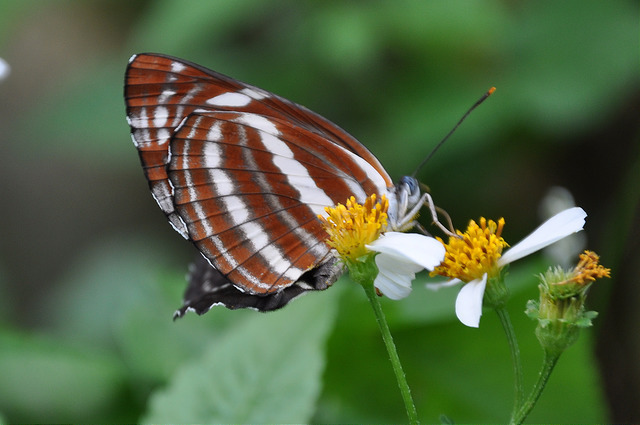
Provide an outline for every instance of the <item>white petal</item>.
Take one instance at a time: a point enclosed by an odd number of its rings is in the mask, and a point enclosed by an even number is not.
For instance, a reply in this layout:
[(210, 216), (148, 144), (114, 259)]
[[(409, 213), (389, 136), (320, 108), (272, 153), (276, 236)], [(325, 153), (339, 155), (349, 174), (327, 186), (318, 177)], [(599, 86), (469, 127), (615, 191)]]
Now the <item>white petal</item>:
[(458, 318), (464, 325), (477, 328), (482, 314), (482, 309), (483, 297), (487, 281), (487, 274), (484, 274), (482, 279), (477, 279), (467, 283), (461, 289), (456, 299), (455, 308), (456, 314)]
[(406, 259), (383, 253), (378, 253), (375, 258), (376, 264), (379, 270), (386, 270), (403, 274), (414, 274), (424, 269), (424, 267)]
[(433, 238), (418, 234), (412, 233), (388, 232), (366, 247), (370, 250), (392, 256), (405, 261), (410, 261), (427, 269), (432, 270), (441, 263), (444, 258), (445, 252), (444, 245)]
[(374, 281), (374, 286), (385, 296), (393, 300), (398, 300), (407, 297), (410, 293), (412, 289), (411, 282), (415, 277), (415, 272), (403, 273), (396, 270), (391, 270), (380, 266), (378, 260), (385, 255), (380, 253), (375, 259), (379, 269), (378, 275)]
[(428, 283), (426, 284), (426, 288), (431, 290), (436, 291), (440, 289), (454, 286), (462, 282), (460, 279), (455, 278), (453, 279), (442, 282), (432, 283)]
[(574, 207), (563, 211), (555, 215), (540, 226), (529, 235), (506, 252), (502, 256), (498, 261), (498, 266), (501, 267), (528, 255), (545, 247), (567, 236), (577, 232), (583, 229), (585, 222), (586, 213), (582, 208)]

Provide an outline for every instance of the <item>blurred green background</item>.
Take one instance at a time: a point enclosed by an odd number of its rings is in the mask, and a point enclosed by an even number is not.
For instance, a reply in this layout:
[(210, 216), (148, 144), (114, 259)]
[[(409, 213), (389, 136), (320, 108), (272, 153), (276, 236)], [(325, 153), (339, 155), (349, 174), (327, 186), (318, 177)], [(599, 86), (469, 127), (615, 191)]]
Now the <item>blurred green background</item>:
[[(0, 1), (0, 56), (11, 65), (11, 75), (0, 83), (0, 203), (0, 418), (7, 422), (402, 422), (407, 420), (374, 320), (362, 291), (344, 279), (324, 293), (309, 295), (274, 314), (216, 309), (201, 317), (191, 314), (174, 324), (171, 320), (185, 286), (184, 275), (195, 250), (174, 233), (149, 194), (125, 120), (122, 82), (128, 58), (136, 52), (158, 52), (178, 56), (279, 94), (313, 109), (346, 129), (375, 153), (394, 179), (410, 173), (472, 103), (492, 85), (498, 91), (474, 113), (419, 174), (440, 206), (448, 211), (459, 229), (472, 217), (506, 218), (505, 239), (514, 244), (541, 222), (540, 206), (551, 187), (564, 186), (587, 212), (587, 243), (613, 271), (613, 278), (595, 283), (588, 306), (601, 312), (595, 323), (563, 357), (529, 421), (563, 423), (640, 422), (640, 285), (634, 285), (640, 254), (640, 191), (638, 3), (634, 1), (292, 1)], [(459, 422), (505, 422), (512, 407), (512, 377), (508, 348), (494, 313), (486, 311), (479, 329), (464, 328), (453, 316), (454, 290), (430, 293), (417, 281), (412, 296), (400, 302), (383, 301), (423, 423), (437, 423), (442, 413)], [(533, 384), (542, 355), (533, 334), (535, 324), (523, 315), (526, 299), (538, 297), (534, 275), (554, 262), (540, 254), (511, 266), (512, 299), (509, 308), (521, 345), (527, 389)]]

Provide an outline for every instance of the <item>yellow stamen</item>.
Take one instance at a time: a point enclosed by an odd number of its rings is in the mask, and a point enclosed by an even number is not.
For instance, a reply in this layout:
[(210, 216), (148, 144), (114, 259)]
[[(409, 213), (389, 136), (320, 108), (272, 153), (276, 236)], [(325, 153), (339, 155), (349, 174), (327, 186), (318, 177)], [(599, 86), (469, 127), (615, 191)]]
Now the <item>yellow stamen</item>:
[(584, 253), (579, 256), (580, 260), (574, 269), (570, 279), (556, 283), (558, 285), (565, 285), (571, 283), (576, 283), (580, 285), (584, 285), (594, 281), (599, 278), (605, 277), (610, 278), (610, 269), (606, 268), (599, 264), (599, 257), (595, 252), (586, 250)]
[[(471, 220), (465, 233), (455, 231), (461, 238), (450, 237), (449, 243), (445, 244), (446, 252), (444, 260), (430, 275), (432, 276), (439, 275), (451, 278), (458, 278), (464, 282), (468, 282), (480, 278), (486, 273), (492, 278), (499, 273), (497, 262), (501, 255), (503, 248), (509, 246), (501, 236), (505, 221), (502, 217), (497, 223), (492, 220), (487, 221), (484, 217), (480, 217), (480, 226), (475, 221)], [(444, 243), (441, 238), (437, 238), (440, 242)]]
[(346, 205), (339, 204), (335, 207), (326, 207), (327, 217), (320, 215), (318, 216), (329, 236), (328, 245), (336, 249), (343, 259), (355, 260), (369, 253), (365, 246), (378, 238), (380, 234), (386, 230), (388, 201), (384, 194), (377, 203), (375, 194), (374, 194), (366, 199), (364, 205), (358, 204), (353, 196), (347, 200)]

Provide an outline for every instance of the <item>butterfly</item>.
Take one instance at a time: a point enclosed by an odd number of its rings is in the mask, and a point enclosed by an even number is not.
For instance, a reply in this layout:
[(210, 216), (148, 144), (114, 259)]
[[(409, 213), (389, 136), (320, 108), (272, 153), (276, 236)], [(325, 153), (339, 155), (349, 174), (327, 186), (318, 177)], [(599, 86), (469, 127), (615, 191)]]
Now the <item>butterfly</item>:
[(183, 304), (174, 317), (180, 317), (191, 309), (202, 315), (217, 304), (231, 309), (246, 308), (267, 311), (281, 308), (294, 298), (308, 291), (324, 290), (333, 284), (343, 272), (343, 266), (326, 242), (328, 236), (317, 217), (328, 207), (343, 203), (352, 196), (361, 204), (370, 194), (386, 195), (389, 201), (388, 219), (391, 229), (405, 230), (413, 225), (413, 218), (426, 200), (415, 178), (406, 176), (395, 185), (376, 157), (363, 145), (341, 128), (307, 108), (274, 94), (181, 59), (165, 55), (144, 53), (131, 56), (126, 72), (124, 93), (127, 119), (152, 195), (176, 231), (195, 245), (202, 255), (191, 266)]

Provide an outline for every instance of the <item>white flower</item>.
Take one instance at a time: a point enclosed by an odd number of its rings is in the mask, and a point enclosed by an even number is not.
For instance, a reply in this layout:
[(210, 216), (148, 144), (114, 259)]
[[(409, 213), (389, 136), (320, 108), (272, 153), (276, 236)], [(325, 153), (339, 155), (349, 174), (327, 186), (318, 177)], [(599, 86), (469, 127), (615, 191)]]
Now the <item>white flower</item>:
[(533, 253), (554, 243), (572, 234), (583, 230), (587, 214), (581, 207), (575, 207), (563, 211), (550, 218), (530, 234), (521, 241), (505, 252), (498, 261), (498, 266), (503, 267), (508, 264)]
[(379, 272), (374, 282), (374, 286), (384, 295), (390, 299), (397, 300), (408, 296), (411, 291), (411, 281), (415, 278), (415, 274), (424, 269), (432, 270), (443, 261), (445, 253), (444, 245), (434, 238), (412, 233), (387, 232), (365, 247), (377, 253), (375, 260)]
[[(374, 281), (375, 288), (389, 298), (396, 300), (406, 297), (411, 291), (411, 283), (417, 272), (425, 268), (432, 270), (444, 260), (445, 246), (434, 238), (416, 234), (409, 234), (394, 232), (382, 233), (387, 226), (388, 199), (383, 195), (379, 201), (374, 193), (361, 205), (352, 197), (344, 204), (325, 208), (327, 215), (318, 217), (329, 236), (327, 244), (336, 251), (348, 267), (360, 264), (364, 259), (374, 255), (378, 273)], [(371, 265), (371, 276), (376, 269)], [(360, 271), (358, 279), (362, 277)], [(369, 279), (366, 284), (371, 284)]]
[(0, 58), (0, 81), (8, 77), (8, 76), (10, 72), (10, 67), (8, 63), (2, 58)]
[[(455, 305), (456, 315), (463, 324), (470, 327), (478, 327), (482, 310), (482, 304), (488, 276), (490, 271), (493, 275), (501, 268), (515, 261), (550, 245), (565, 237), (582, 230), (585, 224), (586, 212), (581, 208), (575, 207), (560, 212), (541, 225), (528, 236), (501, 255), (495, 262), (489, 261), (489, 265), (482, 274), (478, 275), (472, 280), (467, 281), (458, 294)], [(428, 284), (429, 289), (437, 289), (459, 283), (464, 281), (456, 278), (442, 284)]]

